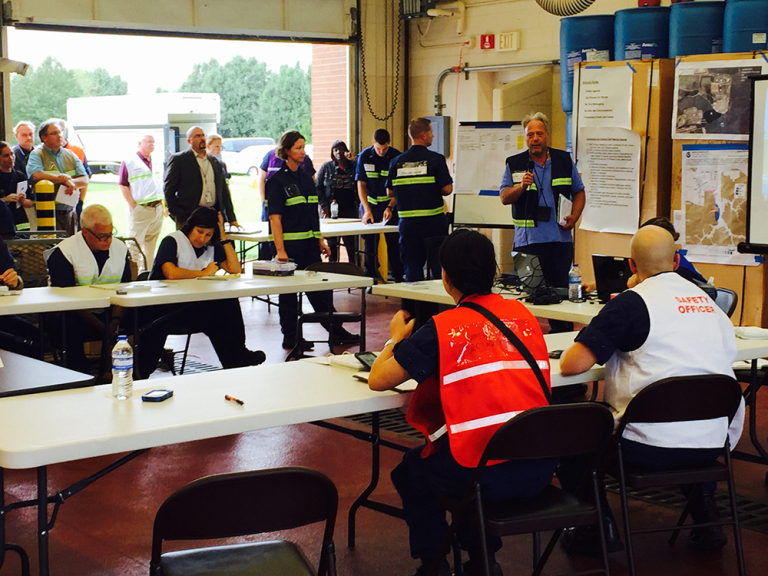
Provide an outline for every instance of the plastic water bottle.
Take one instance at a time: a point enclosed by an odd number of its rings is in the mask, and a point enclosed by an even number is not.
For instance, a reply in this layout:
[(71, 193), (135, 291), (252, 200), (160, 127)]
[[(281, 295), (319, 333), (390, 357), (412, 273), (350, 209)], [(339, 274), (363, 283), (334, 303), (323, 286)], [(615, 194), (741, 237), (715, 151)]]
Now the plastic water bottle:
[(126, 335), (120, 335), (116, 344), (112, 352), (112, 371), (113, 375), (112, 386), (112, 393), (113, 397), (119, 400), (126, 400), (131, 398), (132, 394), (133, 380), (132, 376), (133, 364), (133, 352), (132, 348), (128, 342)]
[(334, 198), (330, 206), (330, 214), (332, 219), (337, 219), (339, 214), (339, 208), (338, 204)]
[(575, 262), (569, 272), (569, 280), (568, 299), (573, 302), (582, 302), (583, 300), (582, 276), (578, 266)]

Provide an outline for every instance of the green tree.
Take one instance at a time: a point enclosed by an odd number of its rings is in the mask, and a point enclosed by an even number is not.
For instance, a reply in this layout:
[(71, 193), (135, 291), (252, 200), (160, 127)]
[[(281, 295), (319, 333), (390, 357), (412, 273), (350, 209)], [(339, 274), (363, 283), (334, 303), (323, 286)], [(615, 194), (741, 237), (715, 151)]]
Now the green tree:
[(13, 75), (11, 79), (11, 107), (12, 125), (22, 120), (27, 120), (39, 125), (40, 122), (52, 117), (66, 118), (66, 103), (68, 98), (79, 97), (83, 95), (82, 87), (78, 82), (74, 71), (65, 69), (56, 59), (48, 56), (38, 68), (31, 67), (25, 76)]
[(263, 130), (262, 134), (273, 137), (277, 141), (283, 132), (290, 129), (299, 130), (311, 143), (311, 67), (306, 73), (298, 63), (293, 67), (285, 65), (281, 66), (279, 73), (271, 75), (269, 81), (258, 102), (260, 117), (259, 125)]
[(267, 83), (269, 75), (265, 64), (253, 58), (246, 59), (241, 56), (237, 56), (222, 66), (215, 58), (206, 63), (196, 64), (191, 74), (180, 87), (181, 92), (219, 93), (221, 101), (221, 120), (219, 126), (222, 136), (229, 137), (263, 135), (259, 123), (259, 111), (258, 106), (259, 98)]
[(126, 95), (128, 92), (128, 84), (119, 76), (111, 76), (108, 71), (103, 68), (98, 68), (93, 71), (88, 71), (77, 69), (72, 71), (76, 78), (82, 89), (82, 96), (87, 97), (97, 96)]

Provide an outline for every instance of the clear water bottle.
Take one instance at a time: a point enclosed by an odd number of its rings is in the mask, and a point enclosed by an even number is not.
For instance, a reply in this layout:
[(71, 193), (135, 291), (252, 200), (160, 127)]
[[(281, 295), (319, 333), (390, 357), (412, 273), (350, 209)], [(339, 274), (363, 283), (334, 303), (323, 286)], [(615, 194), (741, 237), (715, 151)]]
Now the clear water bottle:
[(568, 299), (573, 302), (583, 302), (583, 297), (582, 276), (578, 266), (575, 262), (569, 271), (569, 280)]
[(334, 198), (330, 206), (330, 214), (332, 219), (337, 219), (339, 215), (339, 208), (338, 204)]
[(120, 335), (112, 352), (112, 370), (113, 374), (112, 387), (112, 396), (119, 400), (125, 400), (131, 398), (133, 382), (132, 374), (133, 366), (133, 352), (132, 348), (128, 342), (126, 335)]

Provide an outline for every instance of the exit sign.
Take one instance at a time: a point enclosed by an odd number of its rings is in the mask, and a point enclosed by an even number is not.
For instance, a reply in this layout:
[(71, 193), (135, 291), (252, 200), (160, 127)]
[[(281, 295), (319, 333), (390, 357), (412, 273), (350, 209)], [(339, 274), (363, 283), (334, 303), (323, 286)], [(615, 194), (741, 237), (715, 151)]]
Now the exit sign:
[(503, 32), (499, 34), (499, 40), (498, 51), (515, 51), (520, 49), (520, 31), (513, 31), (509, 32)]
[(495, 34), (484, 34), (480, 36), (480, 49), (485, 50), (494, 49), (495, 45)]

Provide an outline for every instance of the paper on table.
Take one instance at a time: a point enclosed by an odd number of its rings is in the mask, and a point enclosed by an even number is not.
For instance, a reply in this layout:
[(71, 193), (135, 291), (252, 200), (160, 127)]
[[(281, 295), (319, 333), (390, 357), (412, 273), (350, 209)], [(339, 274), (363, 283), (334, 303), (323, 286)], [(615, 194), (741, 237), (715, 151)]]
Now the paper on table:
[(76, 189), (72, 194), (66, 194), (67, 187), (63, 184), (59, 186), (55, 200), (59, 203), (65, 204), (73, 207), (76, 206), (79, 200), (80, 196), (79, 190)]
[(558, 224), (563, 227), (566, 224), (565, 217), (572, 214), (572, 201), (561, 195), (559, 197), (558, 213), (559, 219)]
[[(395, 387), (395, 390), (402, 392), (412, 391), (415, 390), (418, 384), (414, 379), (410, 379)], [(361, 371), (353, 374), (353, 377), (363, 382), (368, 382), (370, 372)]]

